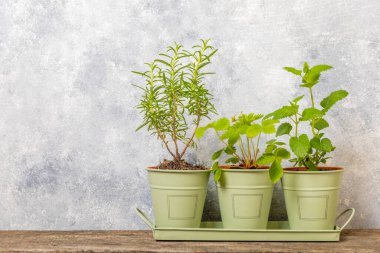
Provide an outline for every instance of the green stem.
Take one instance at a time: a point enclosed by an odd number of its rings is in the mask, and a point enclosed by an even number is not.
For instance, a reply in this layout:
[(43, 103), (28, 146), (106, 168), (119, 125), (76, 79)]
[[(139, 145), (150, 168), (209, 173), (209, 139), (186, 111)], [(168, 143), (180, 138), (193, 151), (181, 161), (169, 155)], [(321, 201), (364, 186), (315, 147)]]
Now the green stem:
[(249, 139), (250, 138), (246, 137), (247, 144), (248, 158), (250, 163), (251, 163), (252, 157), (252, 156), (249, 143)]
[(247, 167), (247, 163), (249, 167), (249, 165), (247, 161), (247, 156), (245, 152), (244, 147), (242, 144), (241, 138), (239, 136), (238, 145), (239, 147), (243, 157), (245, 167)]
[(259, 152), (259, 147), (258, 149), (261, 135), (261, 131), (259, 135), (258, 134), (258, 139), (257, 139), (255, 151), (254, 161), (254, 165), (256, 168), (256, 163), (258, 154)]
[(314, 99), (312, 91), (312, 88), (309, 88), (312, 105), (312, 108), (315, 108), (314, 103)]

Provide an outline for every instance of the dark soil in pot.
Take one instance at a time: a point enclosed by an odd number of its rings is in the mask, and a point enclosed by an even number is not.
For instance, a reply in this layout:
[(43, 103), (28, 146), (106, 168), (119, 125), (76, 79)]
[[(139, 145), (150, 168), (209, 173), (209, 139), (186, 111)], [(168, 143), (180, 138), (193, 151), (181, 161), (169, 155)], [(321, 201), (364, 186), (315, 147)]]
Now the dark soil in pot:
[[(341, 170), (344, 168), (340, 167), (326, 166), (320, 166), (322, 167), (317, 167), (317, 171), (330, 171)], [(304, 167), (287, 167), (289, 168), (284, 168), (284, 171), (312, 171), (307, 169), (309, 168)]]
[(194, 165), (189, 163), (184, 160), (178, 161), (173, 161), (165, 159), (157, 166), (153, 167), (148, 167), (152, 169), (169, 170), (208, 170), (210, 169), (206, 167), (201, 165)]

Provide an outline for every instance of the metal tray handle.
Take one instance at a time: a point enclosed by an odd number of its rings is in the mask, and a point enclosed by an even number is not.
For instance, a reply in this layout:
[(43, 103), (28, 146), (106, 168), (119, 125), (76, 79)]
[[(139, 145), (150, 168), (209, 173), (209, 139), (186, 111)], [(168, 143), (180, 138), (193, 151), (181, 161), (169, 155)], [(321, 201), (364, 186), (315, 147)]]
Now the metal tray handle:
[(136, 211), (140, 218), (153, 230), (154, 230), (155, 226), (154, 224), (145, 213), (138, 208), (136, 208)]
[(355, 214), (355, 209), (353, 208), (349, 208), (347, 209), (340, 214), (338, 216), (336, 219), (337, 220), (345, 214), (350, 211), (351, 211), (351, 214), (347, 220), (340, 228), (341, 231), (347, 226), (352, 219)]
[[(136, 208), (136, 211), (140, 218), (153, 230), (154, 230), (155, 226), (153, 222), (150, 219), (143, 211), (138, 208)], [(353, 208), (349, 208), (347, 209), (337, 216), (336, 221), (348, 212), (351, 211), (351, 214), (347, 220), (340, 228), (341, 231), (347, 226), (352, 219), (355, 214), (355, 209)]]

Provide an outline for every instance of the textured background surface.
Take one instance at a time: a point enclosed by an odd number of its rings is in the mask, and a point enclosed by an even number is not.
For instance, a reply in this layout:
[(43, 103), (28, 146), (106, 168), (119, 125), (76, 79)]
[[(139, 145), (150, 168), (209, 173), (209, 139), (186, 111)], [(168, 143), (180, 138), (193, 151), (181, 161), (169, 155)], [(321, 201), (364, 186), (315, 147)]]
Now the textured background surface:
[[(218, 74), (208, 79), (209, 87), (215, 96), (215, 103), (221, 115), (230, 116), (241, 111), (269, 112), (300, 94), (295, 77), (280, 69), (284, 66), (300, 66), (305, 59), (312, 64), (327, 63), (336, 68), (325, 74), (316, 96), (324, 97), (333, 89), (345, 88), (351, 95), (330, 113), (328, 118), (332, 126), (327, 133), (338, 147), (330, 164), (345, 166), (346, 170), (339, 209), (353, 206), (359, 211), (351, 226), (358, 228), (380, 228), (380, 187), (379, 183), (380, 145), (380, 74), (380, 2), (376, 0), (270, 1), (58, 1), (8, 1), (0, 2), (0, 229), (136, 229), (147, 228), (135, 217), (134, 208), (138, 206), (151, 213), (145, 165), (155, 165), (167, 155), (156, 140), (145, 131), (133, 132), (142, 119), (134, 108), (141, 94), (129, 84), (138, 80), (130, 71), (143, 69), (143, 63), (152, 59), (170, 43), (177, 41), (189, 46), (201, 38), (212, 38), (213, 44), (220, 50), (211, 68)], [(213, 148), (218, 145), (210, 133), (197, 151), (189, 154), (189, 160), (207, 163)], [(205, 218), (218, 218), (218, 208), (214, 189), (211, 185)], [(273, 203), (273, 218), (284, 218), (285, 212), (281, 193), (277, 190)]]

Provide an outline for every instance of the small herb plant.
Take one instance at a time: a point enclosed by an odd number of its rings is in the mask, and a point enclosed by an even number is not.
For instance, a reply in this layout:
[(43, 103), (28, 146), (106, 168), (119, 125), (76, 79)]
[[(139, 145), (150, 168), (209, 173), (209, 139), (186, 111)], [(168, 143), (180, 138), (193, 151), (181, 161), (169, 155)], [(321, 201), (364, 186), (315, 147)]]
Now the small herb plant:
[[(182, 169), (190, 165), (182, 160), (188, 148), (194, 146), (194, 135), (199, 126), (201, 119), (208, 118), (211, 113), (216, 113), (215, 108), (211, 101), (212, 97), (205, 85), (204, 80), (205, 76), (213, 73), (204, 71), (211, 62), (211, 57), (218, 51), (210, 45), (209, 40), (201, 40), (200, 44), (193, 46), (191, 50), (185, 50), (182, 45), (176, 43), (172, 46), (169, 46), (166, 52), (159, 54), (160, 57), (149, 63), (146, 63), (148, 70), (144, 72), (132, 71), (146, 79), (144, 85), (134, 85), (143, 91), (143, 95), (137, 107), (143, 115), (143, 123), (138, 127), (136, 131), (144, 127), (162, 141), (163, 145), (172, 157), (170, 169)], [(161, 169), (165, 166), (159, 166)]]
[[(338, 90), (334, 91), (320, 102), (321, 108), (317, 108), (313, 93), (314, 86), (318, 84), (321, 72), (331, 69), (332, 67), (328, 65), (319, 65), (309, 68), (308, 63), (305, 62), (302, 71), (291, 67), (285, 67), (284, 69), (289, 72), (300, 77), (302, 81), (300, 87), (306, 88), (309, 92), (311, 107), (306, 108), (300, 113), (298, 102), (305, 96), (300, 96), (289, 102), (289, 105), (283, 107), (268, 115), (267, 118), (275, 119), (279, 120), (285, 118), (289, 119), (289, 122), (282, 123), (277, 130), (276, 136), (289, 135), (289, 145), (296, 158), (290, 159), (296, 166), (304, 166), (309, 170), (317, 170), (318, 164), (325, 164), (329, 157), (327, 155), (335, 149), (330, 139), (325, 137), (322, 131), (330, 125), (324, 118), (329, 109), (336, 103), (347, 96), (348, 92), (344, 90)], [(306, 133), (299, 134), (299, 124), (302, 122), (308, 123), (310, 127), (311, 133), (310, 138)]]
[(231, 121), (227, 118), (222, 118), (210, 123), (207, 125), (199, 128), (196, 132), (196, 137), (201, 138), (207, 129), (214, 129), (221, 142), (224, 144), (224, 147), (217, 151), (212, 156), (213, 164), (214, 180), (219, 181), (222, 172), (219, 166), (219, 161), (223, 153), (229, 157), (225, 160), (225, 164), (237, 164), (239, 168), (252, 169), (260, 168), (260, 165), (265, 165), (270, 164), (269, 174), (272, 181), (276, 182), (281, 178), (283, 173), (281, 163), (282, 159), (286, 159), (290, 158), (290, 153), (285, 149), (280, 147), (286, 143), (279, 142), (274, 139), (267, 142), (267, 146), (264, 153), (260, 156), (260, 139), (263, 134), (272, 134), (276, 133), (276, 129), (275, 125), (280, 122), (276, 119), (265, 119), (258, 123), (256, 122), (264, 117), (262, 114), (257, 114), (252, 113), (248, 114), (242, 114), (237, 117), (232, 117)]

